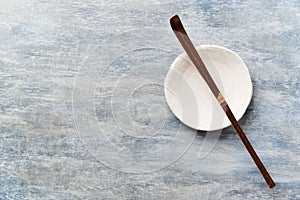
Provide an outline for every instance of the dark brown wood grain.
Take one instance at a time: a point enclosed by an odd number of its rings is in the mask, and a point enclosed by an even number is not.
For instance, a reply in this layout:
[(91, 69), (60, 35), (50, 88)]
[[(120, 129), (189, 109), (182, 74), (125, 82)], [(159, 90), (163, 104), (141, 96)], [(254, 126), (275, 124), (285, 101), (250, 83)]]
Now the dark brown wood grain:
[(197, 69), (198, 71), (205, 81), (223, 109), (231, 123), (234, 128), (239, 136), (242, 142), (251, 156), (267, 184), (269, 188), (275, 187), (275, 184), (271, 177), (258, 156), (250, 143), (242, 129), (233, 114), (230, 108), (214, 81), (210, 75), (201, 58), (194, 46), (192, 42), (186, 32), (178, 15), (173, 15), (170, 19), (170, 24), (176, 36), (189, 57)]

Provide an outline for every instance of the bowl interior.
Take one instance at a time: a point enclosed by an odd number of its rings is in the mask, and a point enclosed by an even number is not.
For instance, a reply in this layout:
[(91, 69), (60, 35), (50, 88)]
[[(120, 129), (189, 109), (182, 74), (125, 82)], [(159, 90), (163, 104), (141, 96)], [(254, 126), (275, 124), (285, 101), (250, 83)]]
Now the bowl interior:
[[(197, 130), (210, 131), (221, 129), (230, 126), (230, 122), (227, 118), (221, 107), (213, 95), (205, 82), (190, 60), (186, 53), (182, 53), (173, 62), (165, 79), (164, 87), (166, 100), (173, 114), (181, 121), (188, 126)], [(237, 54), (230, 50), (223, 47), (212, 45), (201, 45), (197, 50), (210, 74), (232, 110), (233, 113), (238, 120), (243, 116), (251, 100), (253, 92), (251, 78), (247, 66)]]

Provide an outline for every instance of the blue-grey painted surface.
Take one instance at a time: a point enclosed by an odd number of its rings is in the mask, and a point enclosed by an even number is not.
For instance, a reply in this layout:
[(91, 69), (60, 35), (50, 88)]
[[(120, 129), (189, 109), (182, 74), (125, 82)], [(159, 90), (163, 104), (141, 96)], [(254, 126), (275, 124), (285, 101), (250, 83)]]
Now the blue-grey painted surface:
[[(212, 0), (190, 1), (98, 1), (56, 0), (52, 1), (34, 0), (1, 0), (0, 5), (0, 199), (300, 199), (300, 92), (299, 87), (300, 79), (300, 4), (299, 0), (274, 0), (220, 1)], [(277, 184), (273, 190), (267, 188), (261, 176), (232, 128), (225, 129), (215, 144), (216, 137), (211, 133), (196, 132), (182, 125), (171, 113), (164, 99), (163, 86), (164, 78), (172, 61), (182, 50), (169, 27), (168, 20), (173, 13), (179, 14), (195, 44), (215, 44), (234, 50), (242, 57), (249, 68), (254, 87), (253, 99), (241, 123), (251, 142)], [(204, 140), (210, 144), (205, 156), (198, 156)]]

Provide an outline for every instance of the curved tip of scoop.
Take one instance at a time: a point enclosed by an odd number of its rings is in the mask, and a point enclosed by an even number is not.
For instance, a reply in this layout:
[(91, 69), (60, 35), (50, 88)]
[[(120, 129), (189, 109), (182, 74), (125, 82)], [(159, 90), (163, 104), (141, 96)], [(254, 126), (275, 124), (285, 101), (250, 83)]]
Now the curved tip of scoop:
[(175, 14), (171, 16), (170, 19), (170, 24), (173, 30), (177, 30), (178, 28), (179, 27), (180, 27), (181, 22), (179, 17), (178, 14)]
[(173, 14), (170, 18), (170, 23), (172, 20), (179, 19), (179, 17), (177, 13)]

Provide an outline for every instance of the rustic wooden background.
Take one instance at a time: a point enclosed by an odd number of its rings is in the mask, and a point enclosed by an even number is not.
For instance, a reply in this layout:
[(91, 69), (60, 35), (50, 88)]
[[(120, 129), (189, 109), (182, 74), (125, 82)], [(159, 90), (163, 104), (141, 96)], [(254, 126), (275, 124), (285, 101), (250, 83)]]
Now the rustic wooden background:
[[(227, 1), (223, 0), (179, 1), (175, 0), (162, 2), (157, 0), (146, 1), (56, 0), (51, 1), (35, 0), (0, 0), (0, 199), (300, 199), (300, 84), (300, 4), (299, 0), (265, 0)], [(211, 133), (197, 132), (182, 125), (170, 112), (164, 98), (163, 81), (171, 63), (177, 55), (183, 51), (169, 27), (169, 17), (174, 13), (178, 13), (195, 44), (215, 44), (234, 50), (242, 57), (249, 68), (254, 88), (253, 99), (241, 123), (251, 142), (277, 184), (274, 189), (268, 189), (250, 157), (245, 150), (238, 137), (231, 128)]]

